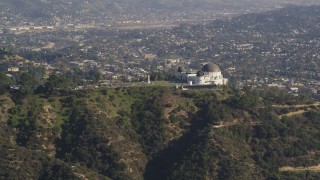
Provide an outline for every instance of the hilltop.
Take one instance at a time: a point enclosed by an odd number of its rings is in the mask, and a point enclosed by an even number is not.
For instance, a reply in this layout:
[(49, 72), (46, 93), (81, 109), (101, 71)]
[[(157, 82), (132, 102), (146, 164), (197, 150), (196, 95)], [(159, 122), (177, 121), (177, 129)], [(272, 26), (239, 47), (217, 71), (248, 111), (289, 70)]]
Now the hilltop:
[[(320, 154), (319, 128), (320, 106), (305, 99), (296, 99), (277, 89), (272, 89), (259, 92), (248, 89), (241, 91), (225, 87), (220, 90), (188, 91), (177, 90), (170, 87), (150, 87), (112, 88), (83, 91), (69, 91), (65, 90), (55, 91), (49, 95), (37, 92), (33, 95), (21, 95), (18, 91), (1, 92), (0, 140), (1, 160), (0, 177), (7, 177), (23, 179), (51, 178), (128, 179), (225, 179), (304, 178), (320, 178), (318, 167)], [(301, 167), (310, 169), (307, 173)]]

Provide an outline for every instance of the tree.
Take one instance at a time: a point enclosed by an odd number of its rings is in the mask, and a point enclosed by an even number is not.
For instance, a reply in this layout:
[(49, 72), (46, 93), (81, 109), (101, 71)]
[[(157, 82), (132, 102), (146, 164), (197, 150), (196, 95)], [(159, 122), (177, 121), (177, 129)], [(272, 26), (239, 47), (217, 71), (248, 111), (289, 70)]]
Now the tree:
[(1, 72), (0, 73), (0, 84), (7, 85), (9, 85), (12, 81), (7, 75)]
[(48, 80), (44, 85), (40, 85), (36, 90), (35, 93), (43, 93), (49, 95), (51, 95), (54, 91), (54, 89), (66, 89), (70, 88), (73, 84), (71, 79), (63, 76), (55, 75), (51, 75)]
[(35, 79), (30, 73), (24, 72), (23, 72), (20, 78), (19, 84), (21, 85), (21, 92), (25, 94), (29, 94), (27, 95), (33, 94), (34, 87), (35, 87), (37, 83)]
[(101, 74), (98, 70), (94, 69), (96, 70), (91, 70), (90, 69), (89, 74), (90, 80), (91, 78), (94, 82), (98, 82), (101, 78)]

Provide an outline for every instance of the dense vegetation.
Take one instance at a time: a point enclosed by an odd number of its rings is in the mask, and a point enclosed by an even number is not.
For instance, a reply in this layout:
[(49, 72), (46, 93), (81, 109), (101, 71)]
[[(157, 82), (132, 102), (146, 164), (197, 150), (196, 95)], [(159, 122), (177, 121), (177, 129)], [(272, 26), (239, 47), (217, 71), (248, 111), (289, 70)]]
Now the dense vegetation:
[(320, 108), (318, 103), (313, 104), (305, 99), (292, 98), (285, 93), (274, 88), (260, 93), (249, 89), (242, 91), (225, 87), (220, 90), (182, 91), (166, 87), (150, 87), (114, 88), (84, 91), (53, 90), (49, 94), (43, 91), (28, 93), (6, 90), (0, 97), (0, 138), (1, 156), (0, 175), (1, 179), (76, 179), (85, 177), (91, 179), (255, 179), (298, 179), (305, 178), (314, 179), (320, 177), (319, 171), (315, 170), (306, 171), (302, 170), (291, 171), (280, 168), (285, 166), (296, 167), (306, 167), (320, 165)]

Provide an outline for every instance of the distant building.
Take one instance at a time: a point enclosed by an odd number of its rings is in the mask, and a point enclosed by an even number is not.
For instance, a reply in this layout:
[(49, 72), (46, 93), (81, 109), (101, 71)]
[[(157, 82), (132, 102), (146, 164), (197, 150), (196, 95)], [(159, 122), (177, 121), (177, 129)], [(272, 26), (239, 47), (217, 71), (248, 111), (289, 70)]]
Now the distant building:
[(202, 70), (197, 72), (197, 73), (190, 72), (186, 72), (184, 68), (183, 67), (179, 67), (178, 70), (178, 72), (176, 76), (178, 80), (182, 82), (187, 83), (190, 85), (225, 85), (228, 83), (228, 79), (224, 78), (219, 67), (215, 64), (211, 63), (208, 63), (202, 67)]
[(10, 89), (17, 90), (21, 89), (20, 88), (20, 86), (16, 85), (10, 85)]
[(148, 60), (152, 60), (156, 58), (158, 56), (154, 54), (146, 54), (145, 53), (144, 58)]
[(19, 72), (19, 68), (17, 67), (10, 67), (9, 69), (8, 67), (8, 72)]

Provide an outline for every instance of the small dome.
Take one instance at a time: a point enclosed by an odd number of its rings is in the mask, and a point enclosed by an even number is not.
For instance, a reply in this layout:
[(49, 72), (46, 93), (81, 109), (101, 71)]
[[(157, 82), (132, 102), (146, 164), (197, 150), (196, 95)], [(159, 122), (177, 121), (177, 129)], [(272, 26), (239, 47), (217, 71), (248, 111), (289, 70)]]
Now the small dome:
[(204, 72), (200, 71), (198, 71), (197, 74), (198, 77), (204, 76)]
[(211, 63), (207, 63), (209, 64), (204, 65), (202, 69), (203, 72), (221, 72), (220, 68), (218, 67), (220, 66), (216, 66), (218, 65)]
[(184, 67), (178, 67), (178, 72), (181, 72), (179, 73), (184, 72), (186, 71)]

